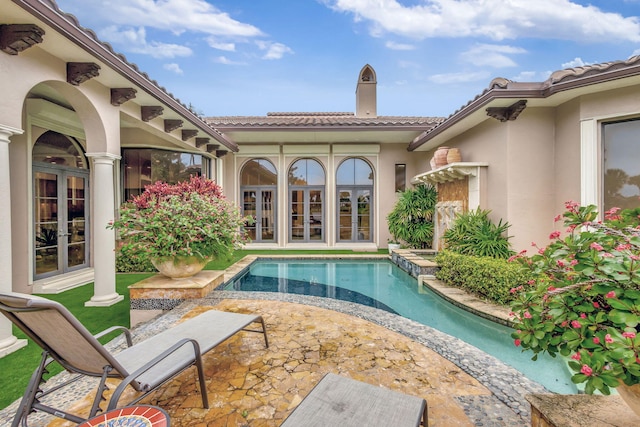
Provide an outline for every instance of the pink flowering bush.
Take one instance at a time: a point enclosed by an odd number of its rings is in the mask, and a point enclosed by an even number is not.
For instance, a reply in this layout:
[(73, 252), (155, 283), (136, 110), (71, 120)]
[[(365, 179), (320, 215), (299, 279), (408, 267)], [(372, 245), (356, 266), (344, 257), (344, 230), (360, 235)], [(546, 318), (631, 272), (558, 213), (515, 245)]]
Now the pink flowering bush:
[(568, 201), (566, 212), (555, 220), (563, 219), (567, 230), (551, 232), (549, 245), (539, 248), (535, 255), (527, 257), (524, 251), (513, 257), (512, 261), (520, 263), (534, 274), (535, 280), (512, 290), (517, 295), (512, 305), (516, 332), (512, 334), (515, 345), (534, 353), (533, 360), (542, 352), (567, 357), (569, 366), (574, 373), (571, 380), (575, 383), (585, 383), (585, 392), (590, 394), (597, 390), (606, 395), (623, 381), (626, 385), (640, 384), (640, 230), (636, 222), (620, 221), (617, 207), (607, 212), (604, 221), (597, 221), (598, 214), (595, 206), (583, 207)]
[(191, 177), (190, 181), (171, 185), (160, 182), (145, 187), (145, 191), (121, 207), (119, 219), (108, 226), (119, 231), (123, 244), (121, 250), (128, 252), (140, 253), (151, 259), (161, 259), (184, 257), (195, 257), (202, 260), (227, 255), (247, 240), (242, 226), (250, 219), (241, 217), (238, 207), (224, 198), (221, 188), (214, 182), (202, 177)]

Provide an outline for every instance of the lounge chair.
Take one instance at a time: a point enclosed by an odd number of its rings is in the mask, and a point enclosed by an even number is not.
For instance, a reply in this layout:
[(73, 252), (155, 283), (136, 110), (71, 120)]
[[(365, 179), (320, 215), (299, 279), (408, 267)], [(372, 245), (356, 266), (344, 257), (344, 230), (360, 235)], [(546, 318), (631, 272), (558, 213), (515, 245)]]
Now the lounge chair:
[(286, 419), (280, 427), (321, 427), (332, 426), (349, 427), (372, 426), (417, 427), (421, 425), (428, 426), (427, 403), (423, 398), (408, 395), (341, 376), (329, 373), (319, 382)]
[[(27, 417), (32, 411), (42, 411), (78, 423), (85, 422), (85, 418), (43, 404), (40, 399), (74, 381), (83, 375), (101, 378), (88, 418), (93, 417), (102, 410), (99, 406), (104, 397), (107, 377), (122, 379), (109, 400), (107, 411), (116, 408), (121, 395), (128, 385), (142, 393), (126, 405), (134, 404), (166, 382), (191, 366), (196, 365), (204, 409), (209, 407), (201, 356), (241, 330), (262, 333), (267, 347), (268, 341), (264, 322), (261, 316), (210, 310), (163, 331), (146, 340), (133, 345), (129, 330), (118, 325), (93, 336), (65, 307), (54, 301), (31, 295), (15, 293), (0, 293), (0, 311), (44, 350), (40, 364), (32, 376), (11, 427), (17, 427), (22, 419), (25, 426)], [(80, 374), (69, 381), (45, 391), (40, 388), (48, 365), (55, 360), (70, 372)], [(97, 339), (113, 331), (121, 331), (125, 336), (128, 347), (116, 354), (112, 354)], [(261, 323), (261, 330), (246, 329), (252, 323)]]

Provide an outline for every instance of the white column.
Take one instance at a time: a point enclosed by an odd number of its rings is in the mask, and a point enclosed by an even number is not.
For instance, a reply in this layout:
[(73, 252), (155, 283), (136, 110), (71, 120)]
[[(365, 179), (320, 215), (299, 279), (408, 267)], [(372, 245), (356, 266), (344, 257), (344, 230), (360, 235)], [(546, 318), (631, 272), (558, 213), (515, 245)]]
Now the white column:
[[(10, 137), (15, 134), (22, 134), (23, 130), (0, 125), (0, 243), (0, 287), (0, 292), (12, 292), (12, 245), (11, 240), (12, 236), (11, 221), (11, 190), (9, 149)], [(23, 339), (18, 340), (12, 333), (12, 322), (0, 314), (0, 357), (3, 357), (27, 345), (27, 340)]]
[(598, 153), (597, 124), (596, 120), (582, 120), (580, 124), (581, 158), (581, 205), (586, 206), (592, 204), (598, 206), (600, 205), (598, 195), (599, 172)]
[(115, 280), (116, 276), (115, 257), (115, 231), (107, 228), (108, 223), (114, 220), (116, 211), (115, 200), (115, 179), (114, 162), (120, 157), (109, 153), (86, 153), (87, 157), (92, 158), (93, 168), (93, 181), (91, 197), (92, 203), (93, 257), (95, 277), (93, 297), (84, 306), (110, 306), (123, 300), (125, 298), (116, 292)]

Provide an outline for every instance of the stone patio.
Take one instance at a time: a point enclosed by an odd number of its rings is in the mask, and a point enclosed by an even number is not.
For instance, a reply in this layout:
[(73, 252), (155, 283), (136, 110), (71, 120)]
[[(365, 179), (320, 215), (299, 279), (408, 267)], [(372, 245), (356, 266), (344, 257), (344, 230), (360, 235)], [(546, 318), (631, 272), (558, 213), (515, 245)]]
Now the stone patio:
[[(202, 409), (192, 370), (187, 371), (144, 401), (162, 407), (170, 414), (172, 426), (278, 426), (327, 371), (428, 399), (430, 426), (499, 426), (525, 425), (524, 420), (511, 411), (500, 414), (496, 419), (478, 419), (467, 410), (470, 402), (490, 402), (494, 400), (491, 391), (470, 375), (428, 348), (402, 335), (362, 319), (322, 308), (278, 301), (225, 299), (216, 304), (193, 307), (182, 318), (188, 318), (211, 308), (234, 312), (263, 314), (268, 328), (270, 348), (265, 350), (262, 337), (245, 333), (238, 334), (209, 353), (205, 359), (206, 376), (210, 378), (207, 385), (211, 406), (209, 410)], [(71, 406), (74, 411), (87, 413), (90, 400), (84, 399)], [(75, 424), (55, 419), (48, 426), (71, 426)]]

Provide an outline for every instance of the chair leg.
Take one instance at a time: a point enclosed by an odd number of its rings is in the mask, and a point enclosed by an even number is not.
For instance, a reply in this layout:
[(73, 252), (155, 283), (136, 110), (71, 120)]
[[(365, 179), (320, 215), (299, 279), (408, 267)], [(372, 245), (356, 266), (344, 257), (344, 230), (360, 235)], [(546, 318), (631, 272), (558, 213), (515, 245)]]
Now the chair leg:
[(200, 389), (202, 397), (203, 406), (205, 409), (209, 409), (208, 395), (205, 382), (204, 371), (203, 367), (202, 358), (198, 352), (196, 357), (195, 366), (196, 364), (197, 374), (199, 379)]
[(262, 317), (263, 316), (260, 316), (260, 320), (265, 341), (266, 348), (269, 348), (269, 344), (267, 336), (266, 328), (265, 323)]
[(38, 367), (32, 375), (19, 406), (14, 419), (12, 423), (12, 427), (18, 427), (21, 420), (24, 420), (24, 425), (26, 425), (26, 420), (30, 413), (33, 412), (33, 405), (36, 400), (37, 393), (41, 392), (40, 384), (44, 381), (42, 376), (47, 372), (46, 367), (51, 361), (47, 352), (43, 350), (41, 361)]
[(97, 412), (101, 410), (99, 404), (107, 399), (104, 396), (104, 391), (108, 389), (106, 382), (109, 374), (112, 369), (112, 366), (105, 366), (102, 377), (100, 382), (90, 411), (89, 418), (93, 418), (97, 413)]

